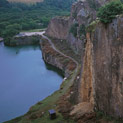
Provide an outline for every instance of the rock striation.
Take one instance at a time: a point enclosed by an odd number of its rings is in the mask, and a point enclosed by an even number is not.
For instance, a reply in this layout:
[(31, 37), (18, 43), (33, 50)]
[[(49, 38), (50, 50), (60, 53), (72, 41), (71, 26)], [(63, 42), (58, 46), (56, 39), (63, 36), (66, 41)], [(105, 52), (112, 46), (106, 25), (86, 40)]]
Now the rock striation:
[(95, 99), (96, 105), (98, 109), (104, 111), (104, 112), (116, 117), (122, 117), (123, 119), (123, 16), (118, 16), (117, 18), (113, 20), (114, 21), (106, 26), (101, 23), (97, 25), (96, 24), (95, 31), (91, 33), (91, 39), (93, 47), (92, 49), (93, 51), (93, 61), (94, 81), (95, 95)]
[[(99, 22), (95, 22), (95, 23), (92, 30), (88, 30), (90, 31), (87, 35), (87, 41), (86, 45), (83, 59), (82, 64), (83, 65), (79, 89), (79, 105), (86, 102), (87, 104), (89, 103), (93, 104), (93, 108), (103, 111), (105, 113), (118, 118), (118, 117), (123, 118), (123, 58), (123, 33), (122, 35), (123, 29), (123, 15), (122, 15), (115, 18), (111, 24), (105, 25)], [(80, 106), (79, 108), (82, 110)]]
[(67, 77), (69, 77), (71, 73), (75, 70), (76, 67), (76, 63), (72, 60), (64, 56), (58, 52), (54, 49), (53, 48), (47, 39), (42, 38), (42, 42), (41, 40), (40, 44), (42, 52), (42, 55), (45, 62), (54, 66), (58, 68), (64, 72), (64, 76)]
[(55, 38), (60, 39), (66, 39), (67, 38), (68, 30), (69, 29), (68, 26), (68, 18), (62, 17), (55, 17), (57, 18), (53, 18), (50, 22), (46, 31), (46, 35), (49, 35), (47, 36)]

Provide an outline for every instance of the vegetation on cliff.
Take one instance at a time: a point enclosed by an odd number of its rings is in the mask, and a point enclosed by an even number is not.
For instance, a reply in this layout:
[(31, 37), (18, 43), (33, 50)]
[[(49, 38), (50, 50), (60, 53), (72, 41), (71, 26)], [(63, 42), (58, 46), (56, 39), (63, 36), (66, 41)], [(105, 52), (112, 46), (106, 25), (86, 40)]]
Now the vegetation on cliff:
[(100, 21), (106, 24), (112, 22), (112, 18), (113, 20), (116, 16), (117, 15), (122, 14), (123, 12), (123, 5), (120, 0), (116, 1), (111, 2), (100, 8), (97, 14), (98, 18), (99, 16)]
[(75, 38), (77, 35), (77, 27), (79, 26), (78, 23), (74, 23), (76, 24), (71, 25), (69, 32), (73, 34)]

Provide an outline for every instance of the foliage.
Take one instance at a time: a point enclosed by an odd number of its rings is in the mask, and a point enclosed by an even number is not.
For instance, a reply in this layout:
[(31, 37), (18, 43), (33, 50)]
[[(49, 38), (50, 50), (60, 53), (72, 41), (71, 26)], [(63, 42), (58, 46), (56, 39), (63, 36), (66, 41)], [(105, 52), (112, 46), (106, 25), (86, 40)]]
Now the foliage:
[(80, 25), (78, 33), (79, 33), (79, 35), (85, 34), (84, 35), (86, 34), (85, 25), (83, 24), (81, 25)]
[(75, 12), (72, 14), (73, 18), (76, 18), (77, 16), (77, 12)]
[(77, 27), (79, 26), (78, 23), (73, 23), (75, 24), (71, 25), (69, 32), (73, 34), (75, 38), (77, 35)]
[(123, 12), (123, 4), (118, 0), (119, 1), (115, 1), (111, 2), (100, 8), (97, 14), (98, 18), (99, 16), (100, 21), (106, 24), (112, 22), (112, 18), (113, 19), (117, 16), (115, 15), (122, 14)]
[(6, 7), (10, 4), (9, 3), (7, 0), (0, 0), (0, 7)]
[(96, 20), (94, 21), (86, 27), (86, 32), (94, 32), (97, 24), (99, 23), (99, 20)]
[(10, 3), (6, 0), (0, 0), (0, 37), (5, 37), (3, 38), (8, 39), (14, 35), (20, 32), (20, 31), (27, 30), (37, 29), (46, 28), (51, 18), (55, 16), (68, 16), (69, 14), (71, 4), (76, 0), (44, 0), (44, 2), (40, 2), (35, 4), (31, 4), (17, 3)]

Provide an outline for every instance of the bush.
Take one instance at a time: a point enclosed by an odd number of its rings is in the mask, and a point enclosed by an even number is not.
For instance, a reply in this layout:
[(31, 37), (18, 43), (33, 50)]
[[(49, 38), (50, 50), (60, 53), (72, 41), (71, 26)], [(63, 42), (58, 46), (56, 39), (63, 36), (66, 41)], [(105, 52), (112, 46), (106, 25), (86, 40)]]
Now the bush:
[(122, 5), (121, 1), (117, 0), (119, 1), (115, 1), (111, 2), (100, 8), (97, 14), (98, 18), (99, 16), (100, 21), (106, 24), (112, 22), (112, 18), (113, 20), (116, 16), (117, 15), (122, 14), (123, 12), (123, 3)]
[(79, 31), (78, 32), (81, 37), (82, 33), (84, 35), (86, 35), (85, 25), (83, 23), (81, 26), (80, 24)]
[(75, 38), (77, 35), (77, 31), (78, 23), (76, 23), (70, 26), (72, 27), (70, 28), (69, 32), (73, 34)]

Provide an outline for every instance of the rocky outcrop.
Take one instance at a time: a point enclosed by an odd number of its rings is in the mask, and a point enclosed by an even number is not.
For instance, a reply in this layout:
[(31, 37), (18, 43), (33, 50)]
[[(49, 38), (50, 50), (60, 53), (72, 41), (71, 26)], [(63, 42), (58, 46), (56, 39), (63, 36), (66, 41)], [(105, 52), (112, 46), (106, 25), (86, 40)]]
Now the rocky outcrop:
[(79, 85), (78, 88), (79, 91), (78, 96), (79, 103), (76, 105), (74, 107), (70, 114), (70, 115), (74, 116), (77, 120), (82, 118), (85, 114), (91, 114), (92, 117), (94, 113), (94, 107), (95, 103), (94, 96), (94, 80), (93, 65), (93, 61), (92, 57), (93, 55), (92, 50), (93, 46), (90, 39), (90, 35), (88, 33), (87, 35), (87, 40), (88, 38), (86, 45), (85, 51), (84, 53), (84, 57), (82, 62), (82, 66), (83, 66), (80, 80), (81, 80)]
[[(81, 53), (82, 55), (82, 62), (81, 79), (79, 84), (78, 85), (78, 104), (74, 106), (72, 111), (70, 113), (71, 116), (76, 116), (79, 120), (84, 115), (88, 113), (93, 115), (94, 109), (96, 109), (102, 111), (105, 113), (118, 118), (119, 117), (123, 118), (123, 63), (123, 40), (122, 42), (123, 36), (122, 34), (123, 30), (123, 16), (117, 16), (117, 18), (113, 20), (113, 22), (109, 24), (105, 25), (101, 23), (97, 20), (95, 22), (91, 23), (92, 21), (96, 19), (96, 8), (100, 7), (101, 6), (110, 1), (111, 0), (93, 0), (95, 4), (89, 4), (93, 1), (91, 0), (82, 0), (73, 4), (70, 17), (68, 23), (69, 31), (67, 34), (67, 38), (65, 38), (71, 48), (77, 53)], [(75, 28), (77, 35), (72, 34), (70, 31), (71, 26), (75, 24), (77, 24)], [(89, 28), (86, 28), (88, 32), (87, 34), (83, 33), (85, 31), (84, 28), (88, 26), (90, 24)], [(80, 33), (80, 29), (82, 26), (82, 33)], [(58, 38), (57, 36), (54, 38)]]
[(57, 18), (53, 18), (50, 22), (50, 24), (49, 24), (45, 34), (50, 37), (56, 38), (59, 39), (66, 39), (68, 32), (68, 28), (69, 30), (68, 25), (68, 18), (62, 17), (55, 17)]
[(39, 44), (40, 39), (40, 35), (33, 35), (31, 36), (22, 36), (16, 37), (16, 36), (11, 39), (12, 40), (6, 41), (5, 40), (5, 45), (14, 46), (26, 45), (30, 45)]
[(56, 51), (55, 51), (51, 45), (48, 41), (49, 40), (43, 39), (42, 40), (40, 43), (42, 52), (42, 54), (44, 61), (58, 68), (64, 72), (64, 76), (66, 77), (70, 77), (68, 76), (73, 72), (76, 67), (76, 63), (70, 59), (60, 54)]
[(80, 83), (79, 93), (80, 95), (79, 97), (80, 103), (85, 102), (89, 103), (94, 104), (97, 109), (102, 111), (112, 116), (117, 117), (122, 117), (123, 119), (123, 34), (122, 36), (123, 28), (123, 16), (118, 16), (117, 18), (113, 20), (113, 22), (107, 25), (101, 24), (103, 23), (98, 22), (93, 29), (91, 28), (93, 31), (89, 30), (91, 32), (87, 34), (87, 40), (84, 57), (83, 61), (82, 76)]
[(91, 34), (91, 40), (93, 44), (93, 50), (94, 54), (93, 56), (94, 68), (95, 88), (95, 98), (96, 104), (98, 109), (103, 111), (113, 116), (122, 117), (123, 117), (123, 32), (123, 16), (120, 16), (115, 19), (114, 19), (112, 23), (111, 23), (106, 26), (100, 23), (100, 24), (96, 26), (94, 33)]
[[(86, 35), (78, 33), (81, 31), (79, 31), (82, 25), (84, 25), (84, 27), (85, 27), (93, 21), (96, 17), (96, 11), (94, 7), (90, 6), (91, 5), (90, 0), (85, 1), (83, 0), (84, 1), (79, 1), (73, 4), (72, 6), (70, 18), (67, 18), (67, 20), (64, 16), (64, 18), (58, 17), (54, 18), (51, 20), (49, 25), (46, 31), (46, 35), (50, 37), (52, 37), (58, 39), (65, 39), (68, 43), (71, 48), (72, 48), (75, 53), (80, 53), (82, 50), (82, 46), (85, 39), (85, 36)], [(78, 24), (77, 31), (76, 29), (77, 36), (74, 36), (70, 31), (71, 27), (76, 23)], [(98, 6), (98, 3), (95, 4)]]
[[(86, 37), (84, 33), (85, 33), (85, 29), (92, 21), (96, 19), (96, 10), (101, 6), (110, 1), (111, 0), (80, 0), (76, 2), (72, 5), (71, 11), (70, 18), (64, 18), (58, 17), (54, 18), (51, 20), (49, 25), (46, 31), (46, 35), (50, 37), (52, 37), (58, 39), (65, 39), (69, 45), (73, 50), (76, 54), (82, 53), (83, 45), (85, 42)], [(78, 24), (77, 29), (74, 30), (75, 33), (77, 33), (76, 37), (73, 33), (70, 32), (72, 26), (77, 23)]]
[(67, 40), (66, 40), (70, 45), (70, 46), (75, 52), (76, 53), (81, 53), (83, 48), (83, 45), (85, 41), (85, 30), (86, 26), (90, 24), (92, 21), (96, 19), (96, 10), (92, 7), (91, 7), (89, 2), (88, 0), (86, 1), (82, 0), (84, 1), (79, 1), (75, 3), (72, 5), (71, 14), (69, 21), (69, 28), (71, 29), (72, 26), (76, 23), (78, 24), (77, 31), (77, 36), (75, 36), (70, 32), (68, 33)]

